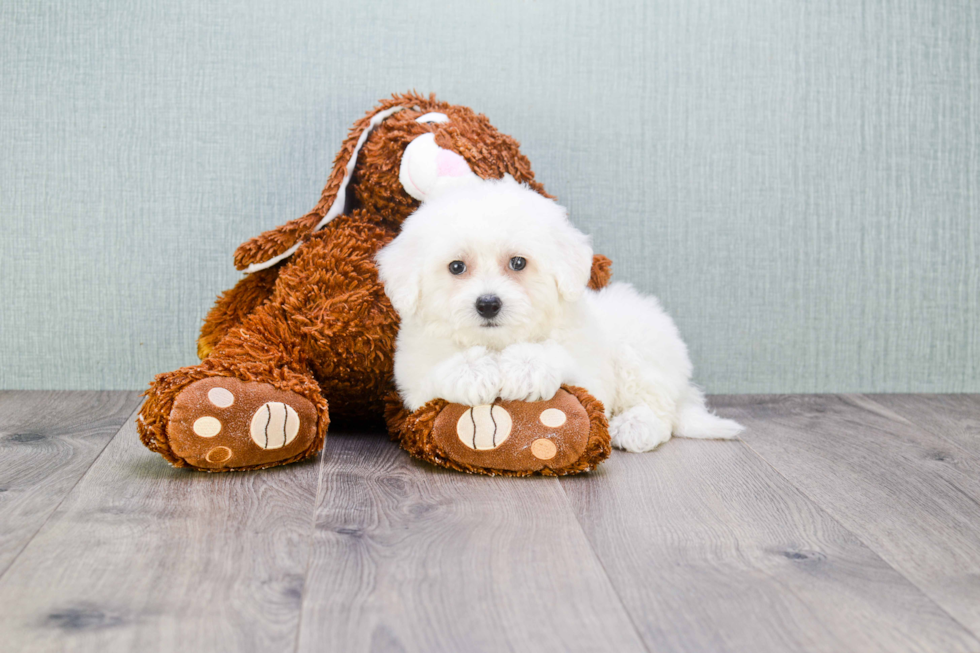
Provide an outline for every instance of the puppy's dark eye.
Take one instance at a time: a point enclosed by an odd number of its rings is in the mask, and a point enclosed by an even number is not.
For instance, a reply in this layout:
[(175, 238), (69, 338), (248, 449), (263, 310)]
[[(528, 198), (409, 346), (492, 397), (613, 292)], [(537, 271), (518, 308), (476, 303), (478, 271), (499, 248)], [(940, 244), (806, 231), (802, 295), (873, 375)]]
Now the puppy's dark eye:
[(510, 259), (509, 266), (512, 270), (518, 271), (523, 270), (526, 266), (526, 260), (522, 257), (518, 256)]
[(457, 260), (449, 263), (449, 269), (452, 275), (457, 275), (461, 274), (466, 271), (466, 266), (464, 262)]

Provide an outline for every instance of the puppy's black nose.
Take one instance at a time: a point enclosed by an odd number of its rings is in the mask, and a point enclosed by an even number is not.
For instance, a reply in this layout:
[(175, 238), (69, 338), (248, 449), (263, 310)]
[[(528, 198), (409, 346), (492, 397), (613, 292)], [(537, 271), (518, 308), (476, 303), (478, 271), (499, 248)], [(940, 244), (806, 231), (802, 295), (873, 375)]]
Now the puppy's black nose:
[(495, 295), (486, 294), (479, 297), (475, 303), (476, 310), (481, 317), (488, 319), (495, 317), (500, 311), (502, 306), (502, 302), (500, 298)]

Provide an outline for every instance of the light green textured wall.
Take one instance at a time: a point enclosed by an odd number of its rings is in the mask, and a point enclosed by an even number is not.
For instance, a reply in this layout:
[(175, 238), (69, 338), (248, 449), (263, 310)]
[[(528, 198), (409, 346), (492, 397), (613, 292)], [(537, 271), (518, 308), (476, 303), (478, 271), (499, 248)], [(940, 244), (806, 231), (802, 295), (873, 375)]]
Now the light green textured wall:
[(477, 108), (521, 141), (540, 178), (594, 237), (596, 249), (614, 258), (616, 275), (660, 296), (689, 341), (700, 382), (711, 392), (980, 391), (980, 3), (969, 0), (836, 0), (825, 3), (773, 0), (535, 1), (433, 3), (300, 0), (182, 3), (150, 1), (46, 3), (15, 0), (0, 5), (0, 388), (140, 388), (156, 373), (194, 362), (195, 333), (215, 294), (236, 282), (231, 253), (240, 242), (312, 208), (349, 124), (383, 95), (413, 88)]

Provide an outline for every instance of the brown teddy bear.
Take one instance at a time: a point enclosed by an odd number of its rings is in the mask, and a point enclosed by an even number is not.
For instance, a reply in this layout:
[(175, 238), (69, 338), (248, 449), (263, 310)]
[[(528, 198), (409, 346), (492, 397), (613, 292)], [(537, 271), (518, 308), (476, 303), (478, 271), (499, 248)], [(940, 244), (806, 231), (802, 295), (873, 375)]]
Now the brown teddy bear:
[[(439, 465), (470, 472), (514, 475), (575, 473), (591, 469), (609, 455), (609, 436), (601, 404), (581, 388), (565, 387), (547, 402), (497, 402), (491, 406), (468, 407), (435, 400), (410, 415), (392, 391), (393, 351), (399, 321), (378, 279), (374, 257), (396, 235), (403, 220), (419, 206), (419, 196), (402, 170), (402, 155), (415, 139), (433, 134), (436, 148), (460, 156), (475, 174), (490, 179), (508, 174), (546, 196), (514, 139), (497, 131), (481, 113), (409, 92), (384, 101), (356, 123), (342, 147), (318, 205), (309, 213), (242, 244), (235, 253), (235, 265), (248, 273), (234, 288), (222, 294), (207, 316), (197, 345), (201, 364), (158, 375), (151, 384), (137, 422), (142, 443), (175, 465), (211, 471), (258, 469), (297, 461), (317, 453), (322, 447), (331, 417), (361, 420), (384, 414), (391, 434), (411, 454)], [(610, 260), (596, 256), (590, 286), (600, 288), (610, 279)]]

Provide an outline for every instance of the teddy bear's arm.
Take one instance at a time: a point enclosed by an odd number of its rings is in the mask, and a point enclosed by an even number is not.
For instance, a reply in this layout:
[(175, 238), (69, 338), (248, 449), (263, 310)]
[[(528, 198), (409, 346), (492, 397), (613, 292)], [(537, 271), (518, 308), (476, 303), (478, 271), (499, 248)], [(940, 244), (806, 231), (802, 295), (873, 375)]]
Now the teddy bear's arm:
[(207, 358), (220, 340), (233, 328), (237, 326), (272, 294), (278, 274), (278, 266), (250, 274), (241, 279), (234, 287), (222, 293), (206, 316), (197, 344), (198, 355), (201, 360)]

